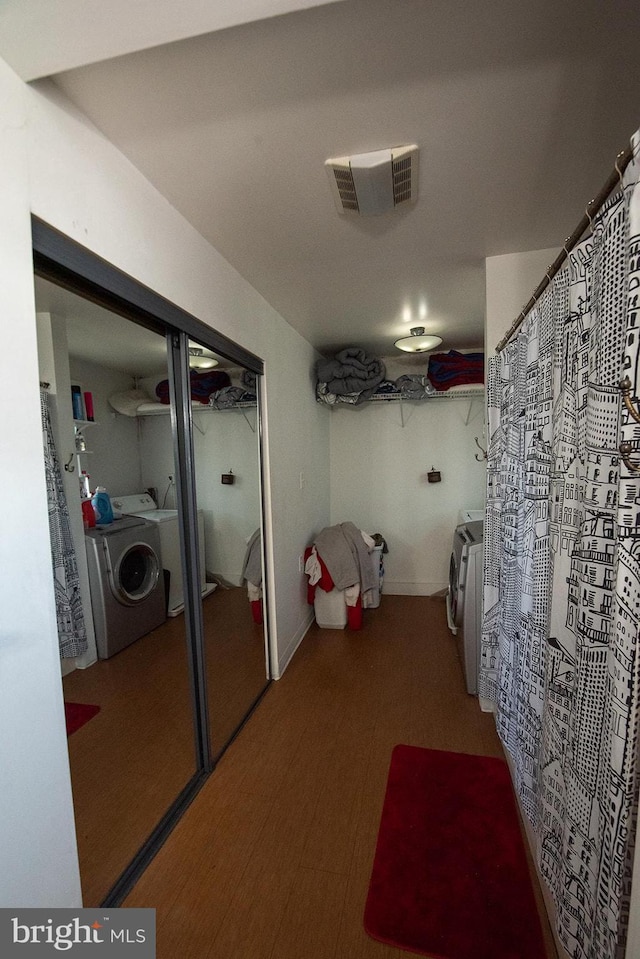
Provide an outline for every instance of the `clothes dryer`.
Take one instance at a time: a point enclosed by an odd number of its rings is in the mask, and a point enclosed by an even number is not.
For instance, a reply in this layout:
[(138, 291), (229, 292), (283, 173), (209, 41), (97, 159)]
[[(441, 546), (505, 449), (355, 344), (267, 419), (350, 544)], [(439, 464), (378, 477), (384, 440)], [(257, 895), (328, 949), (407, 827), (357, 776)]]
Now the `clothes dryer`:
[(483, 521), (472, 521), (457, 526), (454, 533), (450, 562), (449, 583), (446, 599), (448, 625), (456, 639), (467, 691), (476, 696), (478, 692), (478, 669), (480, 658), (481, 624), (482, 613)]
[(159, 535), (156, 526), (136, 517), (125, 517), (105, 527), (95, 527), (85, 531), (85, 538), (92, 608), (98, 655), (100, 659), (108, 659), (165, 622), (165, 595)]

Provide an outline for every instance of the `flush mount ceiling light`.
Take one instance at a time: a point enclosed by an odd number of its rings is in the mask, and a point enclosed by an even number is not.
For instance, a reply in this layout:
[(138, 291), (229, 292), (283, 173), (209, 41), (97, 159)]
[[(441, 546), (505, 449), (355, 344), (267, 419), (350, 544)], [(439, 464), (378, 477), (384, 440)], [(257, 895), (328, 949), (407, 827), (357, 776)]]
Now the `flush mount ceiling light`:
[(212, 355), (205, 352), (202, 348), (190, 346), (188, 350), (189, 356), (189, 366), (191, 369), (202, 370), (210, 369), (218, 365), (219, 361)]
[(435, 335), (425, 334), (424, 327), (415, 327), (410, 329), (410, 335), (396, 340), (394, 345), (399, 349), (403, 351), (415, 353), (427, 352), (439, 346), (442, 342), (442, 338)]
[(349, 213), (359, 215), (379, 215), (409, 204), (417, 200), (418, 186), (418, 146), (408, 145), (356, 155), (325, 160), (325, 165), (335, 203), (339, 213)]

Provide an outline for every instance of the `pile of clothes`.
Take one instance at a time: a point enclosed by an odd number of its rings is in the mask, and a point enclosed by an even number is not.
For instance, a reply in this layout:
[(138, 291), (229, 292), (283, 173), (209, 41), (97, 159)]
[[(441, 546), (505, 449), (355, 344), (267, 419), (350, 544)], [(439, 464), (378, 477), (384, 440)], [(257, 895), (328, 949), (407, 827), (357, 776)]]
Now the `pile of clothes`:
[(362, 609), (371, 605), (375, 591), (379, 589), (380, 582), (379, 575), (371, 563), (370, 551), (380, 544), (386, 553), (387, 547), (379, 533), (371, 536), (350, 522), (345, 523), (324, 528), (305, 552), (305, 572), (308, 578), (307, 601), (313, 606), (317, 587), (329, 593), (334, 588), (344, 592), (347, 611), (347, 621), (350, 629), (360, 629), (362, 624)]
[(387, 379), (384, 363), (380, 360), (369, 356), (361, 349), (351, 347), (340, 352), (331, 360), (321, 360), (316, 365), (316, 400), (331, 406), (341, 403), (359, 405), (374, 395), (416, 400), (424, 399), (454, 387), (484, 383), (484, 352), (463, 353), (454, 350), (430, 355), (426, 374), (404, 374), (394, 381)]

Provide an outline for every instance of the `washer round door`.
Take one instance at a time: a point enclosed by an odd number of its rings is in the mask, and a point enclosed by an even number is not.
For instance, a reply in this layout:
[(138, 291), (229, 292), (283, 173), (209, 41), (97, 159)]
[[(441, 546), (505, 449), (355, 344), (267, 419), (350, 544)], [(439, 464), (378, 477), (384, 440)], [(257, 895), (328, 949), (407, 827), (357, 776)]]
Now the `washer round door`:
[(157, 554), (149, 544), (141, 542), (136, 542), (124, 548), (113, 568), (111, 577), (111, 588), (116, 598), (125, 605), (134, 606), (144, 601), (153, 591), (157, 586), (160, 573), (160, 565)]

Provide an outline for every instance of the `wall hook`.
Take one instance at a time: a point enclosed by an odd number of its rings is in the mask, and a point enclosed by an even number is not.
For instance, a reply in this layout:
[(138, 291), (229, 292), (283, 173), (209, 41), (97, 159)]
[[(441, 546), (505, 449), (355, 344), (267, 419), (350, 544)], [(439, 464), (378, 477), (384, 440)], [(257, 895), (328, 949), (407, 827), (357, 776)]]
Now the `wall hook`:
[(64, 468), (66, 472), (73, 473), (75, 470), (75, 466), (71, 465), (73, 461), (74, 457), (74, 454), (72, 453), (67, 463), (64, 464)]
[(619, 164), (624, 155), (624, 151), (621, 151), (617, 156), (615, 162), (615, 168), (617, 175), (618, 173), (619, 186), (621, 190), (624, 188), (623, 172), (622, 171)]
[(481, 445), (477, 436), (474, 439), (476, 444), (482, 455), (475, 454), (475, 458), (478, 462), (482, 462), (483, 460), (487, 460), (487, 451)]
[(619, 381), (619, 388), (621, 392), (624, 403), (630, 415), (636, 422), (640, 423), (640, 414), (634, 405), (631, 399), (631, 393), (632, 385), (628, 375)]
[(630, 455), (632, 451), (632, 447), (630, 441), (622, 441), (619, 446), (619, 450), (622, 460), (629, 471), (636, 473), (640, 472), (640, 463), (632, 463), (630, 459)]
[(589, 222), (589, 227), (591, 231), (593, 228), (593, 219), (591, 215), (590, 210), (591, 206), (595, 203), (595, 199), (591, 199), (587, 205), (585, 210), (585, 214)]

